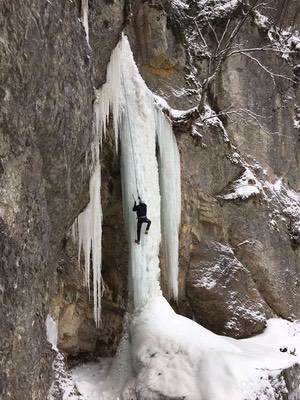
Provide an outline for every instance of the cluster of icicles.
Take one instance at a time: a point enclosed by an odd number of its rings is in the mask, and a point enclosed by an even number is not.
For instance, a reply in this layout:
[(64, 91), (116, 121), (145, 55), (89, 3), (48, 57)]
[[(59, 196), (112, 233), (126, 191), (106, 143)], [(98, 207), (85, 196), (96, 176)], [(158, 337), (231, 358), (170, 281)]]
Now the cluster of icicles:
[[(178, 236), (181, 208), (180, 171), (180, 162), (178, 148), (169, 122), (156, 104), (152, 92), (148, 89), (137, 68), (127, 39), (124, 35), (113, 52), (108, 66), (106, 82), (98, 92), (95, 104), (95, 121), (96, 133), (92, 148), (94, 170), (90, 182), (90, 201), (87, 208), (78, 216), (79, 262), (83, 248), (85, 263), (85, 283), (90, 289), (90, 270), (94, 271), (92, 275), (94, 306), (94, 318), (98, 327), (101, 313), (101, 253), (102, 215), (100, 194), (101, 174), (99, 156), (99, 145), (105, 135), (111, 112), (117, 152), (120, 140), (122, 191), (123, 207), (129, 245), (129, 287), (134, 307), (142, 307), (149, 299), (161, 294), (159, 282), (159, 250), (162, 231), (162, 243), (167, 265), (170, 295), (176, 299), (178, 294)], [(134, 241), (136, 234), (136, 219), (132, 209), (133, 202), (132, 195), (137, 196), (137, 190), (148, 206), (148, 217), (153, 221), (148, 237), (142, 237), (141, 245), (136, 245)]]

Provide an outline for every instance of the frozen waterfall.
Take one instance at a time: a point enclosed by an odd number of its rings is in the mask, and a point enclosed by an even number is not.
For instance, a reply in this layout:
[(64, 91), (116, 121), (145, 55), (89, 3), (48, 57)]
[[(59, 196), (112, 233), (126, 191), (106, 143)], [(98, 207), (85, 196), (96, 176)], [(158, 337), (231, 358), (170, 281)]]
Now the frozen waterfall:
[[(96, 92), (95, 113), (96, 134), (92, 145), (93, 163), (93, 172), (90, 182), (90, 201), (87, 207), (78, 217), (79, 261), (83, 248), (85, 268), (85, 283), (90, 289), (90, 273), (92, 264), (93, 280), (94, 318), (98, 327), (100, 321), (101, 303), (101, 251), (102, 215), (100, 194), (101, 180), (99, 153), (99, 145), (105, 135), (111, 112), (113, 116), (113, 124), (117, 152), (119, 140), (121, 148), (122, 199), (129, 244), (129, 282), (134, 306), (138, 308), (146, 304), (148, 300), (161, 294), (160, 285), (159, 252), (161, 237), (161, 221), (162, 227), (163, 247), (168, 268), (169, 291), (176, 299), (178, 292), (178, 235), (181, 207), (180, 182), (180, 161), (177, 146), (170, 123), (156, 104), (152, 93), (148, 88), (140, 75), (132, 54), (128, 40), (124, 36), (113, 51), (108, 65), (106, 83)], [(132, 212), (133, 198), (137, 199), (139, 194), (148, 206), (148, 216), (152, 222), (148, 237), (143, 235), (140, 246), (135, 244), (137, 222), (135, 213)], [(156, 148), (157, 142), (159, 149), (159, 167), (157, 160)], [(92, 263), (90, 259), (92, 253)]]
[[(156, 104), (152, 93), (147, 87), (139, 73), (127, 38), (124, 35), (113, 52), (108, 66), (106, 83), (97, 93), (97, 101), (95, 106), (96, 116), (96, 123), (101, 136), (105, 133), (110, 111), (113, 115), (114, 129), (117, 147), (120, 140), (121, 153), (122, 192), (124, 215), (126, 223), (129, 242), (129, 267), (130, 281), (135, 307), (143, 306), (150, 298), (160, 294), (159, 277), (159, 249), (161, 237), (161, 219), (164, 246), (168, 267), (170, 290), (177, 298), (178, 256), (178, 232), (180, 220), (181, 203), (180, 188), (180, 161), (176, 142), (169, 122)], [(136, 200), (138, 193), (148, 206), (148, 216), (152, 223), (148, 237), (142, 236), (141, 245), (137, 246), (134, 242), (136, 235), (136, 217), (132, 210), (134, 196)], [(159, 172), (156, 154), (156, 146), (157, 140), (159, 145)]]

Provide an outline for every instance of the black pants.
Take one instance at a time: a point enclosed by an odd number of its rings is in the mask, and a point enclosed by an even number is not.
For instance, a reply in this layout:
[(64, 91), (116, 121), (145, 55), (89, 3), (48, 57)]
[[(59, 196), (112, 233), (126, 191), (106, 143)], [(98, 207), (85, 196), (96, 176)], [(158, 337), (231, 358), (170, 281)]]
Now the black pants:
[(151, 223), (151, 221), (146, 217), (139, 217), (137, 221), (137, 240), (140, 241), (141, 231), (142, 225), (143, 223), (147, 223), (146, 231), (148, 231), (150, 227)]

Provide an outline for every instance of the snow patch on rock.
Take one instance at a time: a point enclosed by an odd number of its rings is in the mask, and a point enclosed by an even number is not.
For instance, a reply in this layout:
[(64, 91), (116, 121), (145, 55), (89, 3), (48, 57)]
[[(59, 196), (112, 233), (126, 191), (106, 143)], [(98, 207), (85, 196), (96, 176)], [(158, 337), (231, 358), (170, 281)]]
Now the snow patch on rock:
[(197, 17), (204, 18), (213, 19), (225, 17), (229, 14), (231, 13), (242, 3), (241, 0), (198, 0), (197, 5), (198, 6), (200, 10), (200, 15)]
[(46, 330), (47, 338), (48, 342), (52, 345), (52, 349), (56, 351), (58, 351), (57, 347), (58, 339), (58, 331), (56, 322), (48, 313), (46, 320)]
[(234, 182), (232, 186), (232, 190), (228, 193), (224, 195), (220, 196), (222, 198), (226, 200), (232, 200), (240, 198), (244, 200), (250, 197), (259, 195), (262, 191), (262, 185), (260, 182), (249, 168), (246, 169), (242, 176), (238, 180)]
[(64, 400), (85, 400), (85, 398), (80, 394), (74, 381), (70, 373), (66, 369), (64, 360), (64, 356), (58, 352), (52, 366), (54, 373), (54, 380), (50, 388), (48, 393), (47, 400), (55, 400), (59, 399)]
[(187, 4), (187, 0), (171, 0), (171, 2), (173, 6), (178, 8), (180, 9), (184, 9), (184, 10), (189, 8), (189, 4)]
[(282, 57), (288, 60), (292, 52), (296, 52), (300, 51), (300, 31), (291, 26), (284, 30), (278, 27), (273, 25), (269, 18), (263, 15), (256, 10), (255, 12), (254, 23), (260, 28), (267, 31), (268, 37), (274, 49), (282, 53)]
[(203, 117), (202, 115), (202, 120), (204, 123), (205, 124), (211, 126), (218, 126), (222, 130), (225, 143), (226, 142), (230, 142), (228, 133), (227, 132), (221, 120), (217, 115), (214, 110), (213, 111), (209, 105), (205, 105), (205, 111)]

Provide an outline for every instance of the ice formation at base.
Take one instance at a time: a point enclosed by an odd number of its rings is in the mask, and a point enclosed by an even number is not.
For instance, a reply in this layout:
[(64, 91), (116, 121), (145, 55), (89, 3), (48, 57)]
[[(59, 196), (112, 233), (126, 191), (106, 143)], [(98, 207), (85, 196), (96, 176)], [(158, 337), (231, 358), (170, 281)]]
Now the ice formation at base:
[[(176, 314), (161, 295), (151, 300), (147, 305), (132, 321), (130, 332), (130, 356), (133, 372), (124, 385), (120, 370), (116, 374), (116, 362), (106, 359), (78, 367), (72, 372), (73, 378), (85, 400), (142, 400), (175, 399), (198, 400), (279, 400), (279, 391), (285, 394), (286, 384), (279, 372), (300, 361), (300, 323), (276, 319), (269, 320), (267, 329), (264, 333), (249, 339), (234, 339), (214, 334), (193, 321)], [(288, 348), (285, 354), (279, 350), (284, 347)], [(129, 372), (131, 364), (127, 360)]]

